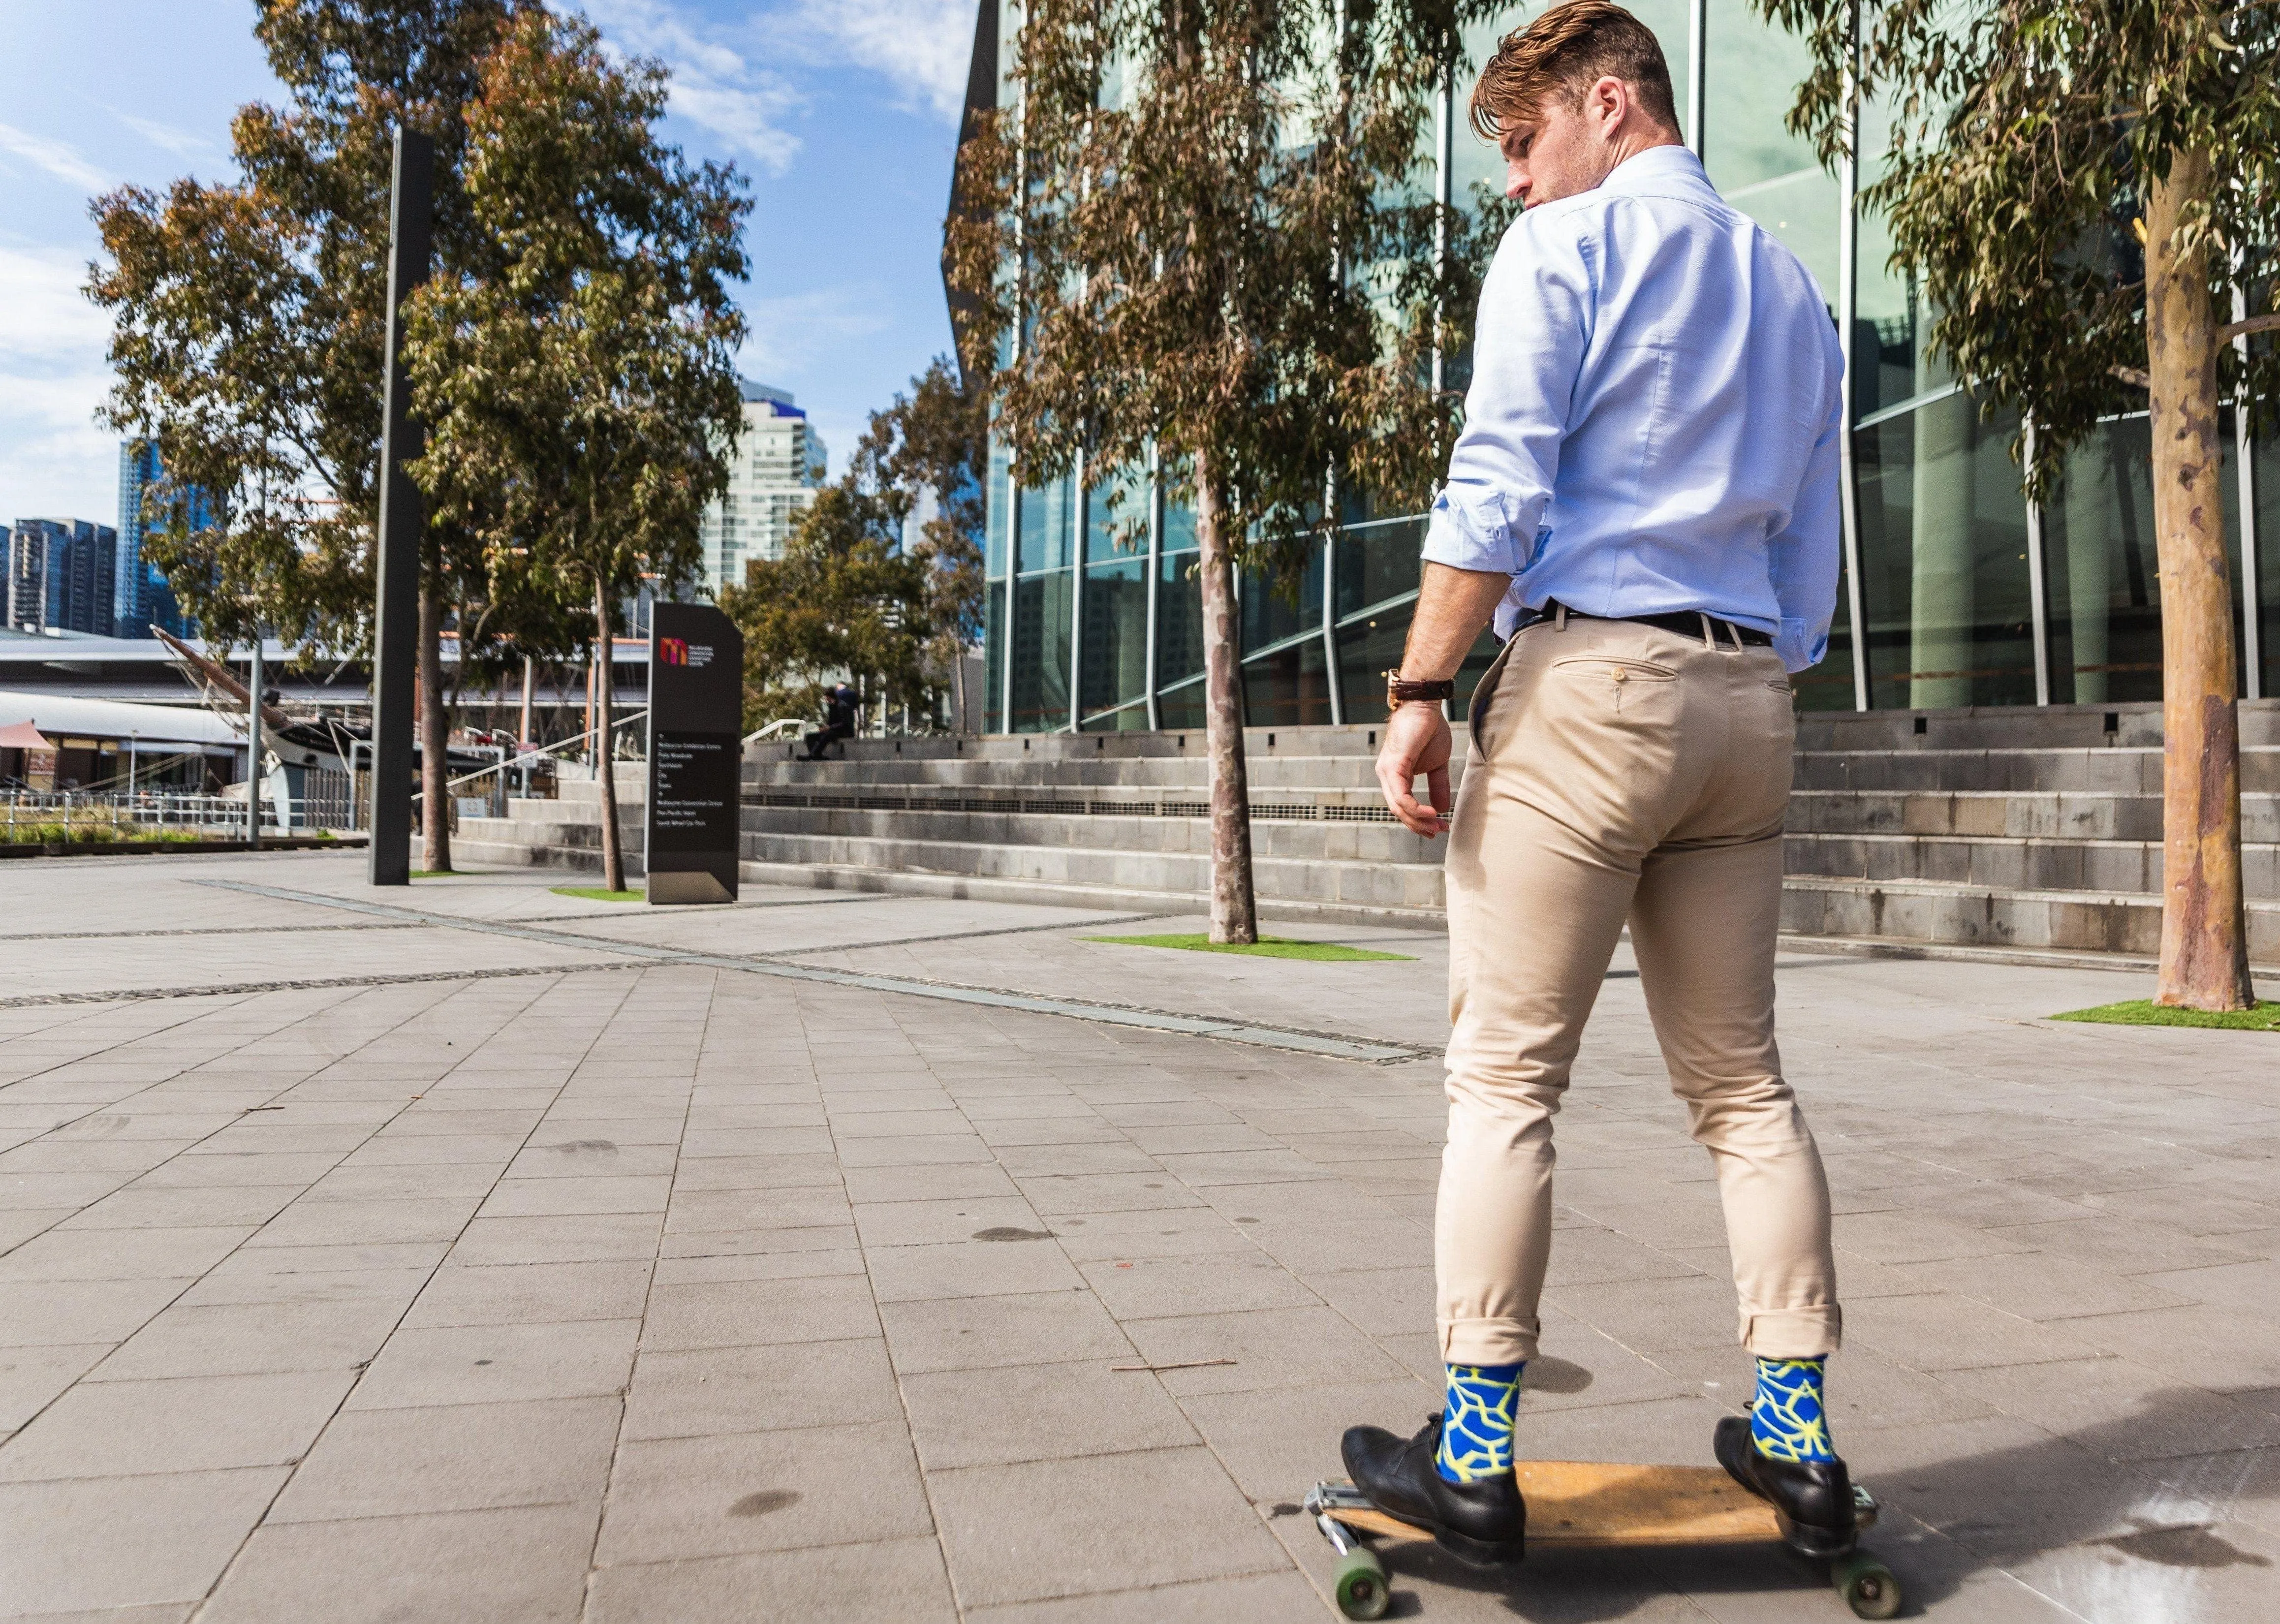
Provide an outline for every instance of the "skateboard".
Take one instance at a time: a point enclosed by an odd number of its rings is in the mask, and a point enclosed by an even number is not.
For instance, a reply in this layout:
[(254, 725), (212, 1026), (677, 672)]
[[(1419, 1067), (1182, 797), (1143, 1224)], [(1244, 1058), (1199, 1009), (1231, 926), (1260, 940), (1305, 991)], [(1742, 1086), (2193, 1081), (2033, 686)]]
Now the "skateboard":
[[(1595, 1548), (1782, 1543), (1773, 1509), (1719, 1469), (1581, 1462), (1524, 1461), (1517, 1464), (1518, 1483), (1527, 1505), (1526, 1543), (1530, 1546)], [(1335, 1583), (1336, 1600), (1348, 1620), (1377, 1620), (1390, 1600), (1384, 1565), (1361, 1537), (1362, 1534), (1393, 1541), (1431, 1540), (1431, 1533), (1378, 1512), (1349, 1481), (1319, 1482), (1302, 1503), (1339, 1558)], [(1858, 1550), (1830, 1563), (1830, 1578), (1839, 1595), (1859, 1618), (1885, 1620), (1897, 1615), (1901, 1601), (1900, 1587), (1888, 1566)], [(1872, 1495), (1854, 1486), (1859, 1528), (1873, 1526), (1878, 1507)]]

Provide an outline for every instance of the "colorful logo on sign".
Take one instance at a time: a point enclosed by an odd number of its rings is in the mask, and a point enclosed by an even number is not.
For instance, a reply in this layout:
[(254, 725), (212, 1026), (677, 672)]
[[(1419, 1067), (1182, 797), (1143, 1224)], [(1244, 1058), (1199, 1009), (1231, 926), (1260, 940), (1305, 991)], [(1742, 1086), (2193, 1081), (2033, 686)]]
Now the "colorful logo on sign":
[(659, 641), (659, 652), (661, 662), (667, 665), (686, 666), (689, 662), (689, 648), (685, 640), (673, 637), (663, 637)]

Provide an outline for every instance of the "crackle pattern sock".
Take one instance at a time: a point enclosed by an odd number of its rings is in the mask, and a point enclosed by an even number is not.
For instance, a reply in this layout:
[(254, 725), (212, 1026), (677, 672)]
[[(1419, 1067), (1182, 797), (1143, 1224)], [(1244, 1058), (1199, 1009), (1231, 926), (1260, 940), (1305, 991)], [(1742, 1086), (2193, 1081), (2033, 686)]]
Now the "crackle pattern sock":
[(1444, 1428), (1436, 1458), (1437, 1471), (1449, 1482), (1466, 1482), (1514, 1470), (1513, 1437), (1516, 1412), (1518, 1385), (1525, 1365), (1517, 1363), (1494, 1366), (1447, 1365)]
[(1759, 1452), (1768, 1459), (1791, 1462), (1829, 1461), (1835, 1459), (1823, 1405), (1823, 1385), (1827, 1359), (1824, 1356), (1802, 1359), (1756, 1359), (1756, 1386), (1751, 1411), (1752, 1437)]

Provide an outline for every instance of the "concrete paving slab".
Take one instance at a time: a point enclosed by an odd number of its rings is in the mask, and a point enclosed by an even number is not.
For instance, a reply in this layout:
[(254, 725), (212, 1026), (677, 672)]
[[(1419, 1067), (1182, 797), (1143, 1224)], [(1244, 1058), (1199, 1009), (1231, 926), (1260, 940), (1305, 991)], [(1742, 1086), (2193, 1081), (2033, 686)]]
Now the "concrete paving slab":
[[(1327, 1618), (1328, 1547), (1293, 1508), (1356, 1419), (1409, 1428), (1439, 1397), (1429, 1281), (1442, 1080), (1432, 1059), (1374, 1064), (1191, 1035), (1200, 1027), (1431, 1048), (1444, 1038), (1444, 941), (1378, 930), (1410, 963), (1240, 962), (1074, 943), (1092, 914), (934, 897), (825, 906), (807, 894), (715, 912), (615, 910), (547, 896), (543, 874), (420, 882), (407, 898), (430, 922), (320, 905), (369, 897), (353, 857), (59, 866), (0, 877), (77, 929), (261, 925), (216, 961), (265, 969), (319, 943), (363, 984), (0, 1010), (0, 1519), (34, 1543), (0, 1542), (1, 1578), (37, 1582), (35, 1614), (220, 1618), (748, 1619), (757, 1599), (817, 1619)], [(2053, 1027), (2039, 1018), (2135, 988), (2099, 972), (1783, 956), (1783, 1049), (1825, 1151), (1837, 1204), (1849, 1345), (1831, 1368), (1837, 1443), (1892, 1508), (1875, 1538), (1928, 1615), (1968, 1620), (2257, 1619), (2280, 1542), (2280, 1190), (2268, 1124), (2280, 1120), (2267, 1049), (2238, 1035)], [(1747, 1396), (1714, 1174), (1671, 1097), (1635, 979), (1608, 981), (1560, 1124), (1559, 1207), (1544, 1341), (1521, 1399), (1529, 1453), (1707, 1463), (1710, 1425)], [(1487, 1580), (1408, 1545), (1389, 1552), (1401, 1605), (1430, 1618), (1806, 1620), (1837, 1605), (1817, 1577), (1771, 1551), (1614, 1559), (1539, 1551), (1518, 1574)], [(59, 990), (166, 989), (182, 944), (137, 935), (85, 949), (0, 939), (0, 975), (33, 953)], [(801, 981), (739, 972), (736, 955), (790, 948), (867, 979)], [(578, 970), (612, 935), (708, 959)], [(125, 1520), (148, 1534), (133, 1561), (88, 1562), (85, 1541)], [(1089, 999), (1161, 1012), (1134, 1026), (1041, 1012)], [(912, 996), (911, 976), (1011, 991), (995, 1003)], [(454, 929), (458, 920), (572, 935), (570, 943)], [(259, 895), (189, 883), (191, 874), (261, 884)]]

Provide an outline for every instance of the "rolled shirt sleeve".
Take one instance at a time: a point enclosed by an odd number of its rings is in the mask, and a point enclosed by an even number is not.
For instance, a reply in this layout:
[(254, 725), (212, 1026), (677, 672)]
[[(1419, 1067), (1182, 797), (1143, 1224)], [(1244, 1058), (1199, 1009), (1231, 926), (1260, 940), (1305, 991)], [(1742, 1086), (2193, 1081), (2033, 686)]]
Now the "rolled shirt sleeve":
[(1561, 444), (1595, 307), (1593, 258), (1569, 212), (1547, 207), (1524, 212), (1506, 233), (1483, 283), (1476, 320), (1472, 381), (1467, 396), (1465, 424), (1452, 454), (1448, 481), (1434, 501), (1422, 558), (1467, 571), (1520, 575), (1533, 557), (1537, 533), (1558, 474)]

